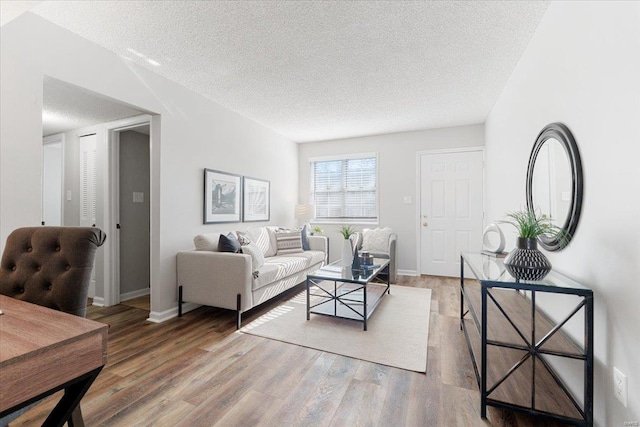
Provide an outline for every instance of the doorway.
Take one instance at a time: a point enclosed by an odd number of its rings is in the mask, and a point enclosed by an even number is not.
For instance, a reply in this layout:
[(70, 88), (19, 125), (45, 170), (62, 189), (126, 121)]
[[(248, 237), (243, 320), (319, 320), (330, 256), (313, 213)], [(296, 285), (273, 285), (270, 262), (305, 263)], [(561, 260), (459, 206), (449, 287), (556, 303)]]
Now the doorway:
[(118, 290), (114, 293), (116, 303), (132, 300), (138, 301), (145, 300), (148, 305), (150, 290), (150, 127), (148, 122), (140, 125), (114, 130), (112, 135), (117, 185), (115, 231), (117, 258), (116, 282)]
[(420, 274), (457, 277), (460, 273), (460, 251), (480, 251), (482, 246), (483, 208), (483, 148), (473, 148), (425, 152), (419, 153), (419, 186), (420, 202), (419, 221), (420, 237), (419, 250)]
[[(149, 138), (151, 172), (151, 194), (146, 193), (143, 198), (150, 205), (151, 218), (150, 281), (152, 285), (159, 280), (157, 268), (159, 264), (159, 210), (160, 116), (143, 109), (92, 91), (45, 75), (43, 79), (43, 136), (63, 134), (64, 186), (62, 196), (62, 224), (68, 226), (86, 225), (99, 227), (109, 236), (104, 244), (98, 251), (95, 261), (95, 297), (92, 304), (110, 306), (118, 303), (120, 299), (119, 268), (119, 230), (115, 227), (119, 222), (118, 197), (118, 171), (113, 140), (119, 136), (119, 132), (144, 125), (150, 125)], [(80, 151), (86, 142), (86, 170), (81, 166)], [(80, 138), (95, 133), (95, 146)], [(150, 321), (160, 321), (158, 316), (150, 311)], [(80, 173), (85, 175), (85, 188), (81, 191), (82, 179)], [(82, 210), (81, 199), (87, 202)], [(57, 120), (62, 116), (69, 120)], [(146, 293), (150, 292), (148, 285)]]

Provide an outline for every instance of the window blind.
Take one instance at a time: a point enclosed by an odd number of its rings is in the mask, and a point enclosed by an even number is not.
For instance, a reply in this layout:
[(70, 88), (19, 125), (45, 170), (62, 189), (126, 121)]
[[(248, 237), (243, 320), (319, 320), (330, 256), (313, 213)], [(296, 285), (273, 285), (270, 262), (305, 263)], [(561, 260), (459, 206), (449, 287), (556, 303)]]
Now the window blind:
[(377, 220), (378, 205), (377, 196), (377, 155), (372, 157), (336, 159), (324, 160), (315, 160), (311, 162), (311, 195), (316, 211), (316, 219), (341, 220), (363, 220), (370, 221)]

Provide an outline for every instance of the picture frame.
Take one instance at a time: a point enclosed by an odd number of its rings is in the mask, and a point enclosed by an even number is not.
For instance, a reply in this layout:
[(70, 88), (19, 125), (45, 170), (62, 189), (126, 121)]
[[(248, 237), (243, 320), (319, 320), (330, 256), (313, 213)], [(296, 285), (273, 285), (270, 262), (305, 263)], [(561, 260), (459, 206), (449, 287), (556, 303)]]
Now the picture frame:
[(203, 224), (236, 222), (240, 222), (242, 215), (241, 190), (242, 176), (206, 168), (204, 170), (204, 189)]
[(270, 181), (245, 176), (243, 179), (243, 222), (270, 221)]

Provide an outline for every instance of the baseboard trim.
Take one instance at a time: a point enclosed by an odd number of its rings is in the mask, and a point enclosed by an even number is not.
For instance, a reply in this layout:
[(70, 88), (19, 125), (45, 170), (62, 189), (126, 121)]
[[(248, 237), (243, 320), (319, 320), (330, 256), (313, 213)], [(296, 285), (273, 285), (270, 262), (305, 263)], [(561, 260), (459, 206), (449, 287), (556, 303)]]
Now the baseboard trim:
[(120, 302), (125, 301), (150, 294), (150, 288), (145, 288), (138, 290), (134, 291), (125, 293), (124, 294), (120, 294)]
[(399, 275), (412, 276), (419, 276), (419, 275), (416, 270), (398, 270), (397, 274)]
[[(147, 320), (148, 321), (154, 323), (161, 323), (170, 319), (178, 316), (178, 308), (177, 306), (170, 309), (160, 312), (155, 311), (151, 311)], [(191, 311), (201, 306), (201, 305), (193, 303), (183, 303), (183, 314), (187, 312)]]
[(92, 304), (93, 306), (104, 307), (105, 303), (104, 302), (104, 298), (100, 297), (94, 297), (93, 300)]

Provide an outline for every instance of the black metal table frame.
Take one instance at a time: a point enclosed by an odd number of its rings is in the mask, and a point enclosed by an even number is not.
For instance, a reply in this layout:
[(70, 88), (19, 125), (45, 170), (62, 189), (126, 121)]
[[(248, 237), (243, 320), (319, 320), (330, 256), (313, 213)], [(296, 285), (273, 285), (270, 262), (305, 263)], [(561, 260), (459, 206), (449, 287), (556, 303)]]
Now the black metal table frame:
[[(68, 422), (70, 426), (74, 425), (72, 418), (72, 413), (79, 404), (81, 400), (100, 373), (104, 366), (100, 367), (79, 376), (66, 383), (62, 384), (42, 393), (0, 413), (0, 418), (13, 413), (34, 403), (38, 402), (44, 398), (51, 395), (56, 392), (64, 389), (64, 393), (56, 405), (43, 423), (43, 427), (55, 426), (60, 427)], [(82, 419), (77, 421), (83, 423)]]
[[(372, 282), (389, 267), (388, 262), (387, 265), (382, 267), (364, 283), (355, 280), (351, 280), (344, 278), (324, 278), (311, 274), (307, 275), (306, 283), (307, 307), (307, 320), (310, 320), (310, 316), (312, 308), (334, 301), (334, 314), (329, 314), (317, 312), (312, 313), (323, 315), (348, 319), (363, 322), (363, 329), (367, 332), (367, 320), (369, 316), (375, 309), (386, 293), (390, 295), (390, 275), (387, 273), (386, 287), (381, 296), (375, 301), (373, 306), (368, 307), (367, 298), (367, 285), (374, 285), (379, 286), (385, 284)], [(362, 320), (337, 315), (338, 302), (358, 315)], [(338, 295), (338, 288), (347, 283), (358, 285), (344, 294)], [(363, 291), (363, 300), (353, 299), (344, 297), (362, 289)], [(323, 282), (334, 282), (333, 293), (320, 285)], [(311, 296), (323, 298), (325, 300), (311, 306)], [(355, 310), (349, 303), (356, 303), (364, 309), (362, 314)], [(311, 285), (314, 285), (324, 293), (321, 294), (311, 294)], [(342, 284), (339, 287), (338, 282)]]
[[(461, 254), (460, 261), (460, 327), (464, 333), (481, 395), (481, 417), (486, 418), (486, 405), (507, 409), (515, 410), (548, 419), (560, 421), (575, 425), (593, 427), (593, 383), (594, 323), (593, 292), (589, 289), (563, 288), (539, 284), (523, 283), (518, 280), (510, 282), (479, 280), (481, 287), (481, 325), (471, 304), (465, 313), (464, 265), (466, 261)], [(583, 419), (575, 419), (535, 409), (535, 382), (533, 377), (531, 383), (531, 403), (529, 408), (488, 398), (491, 393), (498, 387), (520, 366), (531, 357), (532, 361), (532, 376), (535, 377), (535, 360), (540, 361), (552, 376), (555, 381), (569, 398)], [(556, 324), (543, 338), (536, 342), (535, 316), (539, 315), (551, 320), (536, 310), (536, 292), (569, 294), (583, 297), (578, 305), (560, 322)], [(530, 340), (524, 335), (494, 297), (488, 291), (492, 288), (512, 289), (531, 292), (531, 323)], [(584, 318), (585, 340), (582, 353), (578, 355), (557, 351), (545, 350), (540, 348), (573, 317), (584, 306)], [(584, 360), (584, 406), (580, 406), (571, 393), (549, 364), (540, 356), (544, 354)], [(527, 351), (526, 355), (507, 371), (504, 376), (488, 389), (487, 384), (487, 345)], [(517, 333), (527, 345), (508, 343), (487, 339), (487, 303), (489, 297)], [(464, 320), (469, 312), (477, 328), (481, 328), (481, 364), (479, 372)]]

